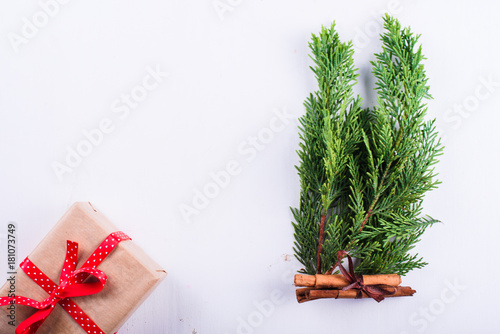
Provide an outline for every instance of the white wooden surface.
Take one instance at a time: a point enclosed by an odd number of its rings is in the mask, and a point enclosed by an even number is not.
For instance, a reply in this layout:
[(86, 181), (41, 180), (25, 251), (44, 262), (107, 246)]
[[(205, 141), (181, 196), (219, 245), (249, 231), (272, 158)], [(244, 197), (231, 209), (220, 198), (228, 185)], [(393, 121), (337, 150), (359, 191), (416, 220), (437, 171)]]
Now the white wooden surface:
[[(11, 220), (18, 224), (18, 260), (26, 256), (74, 201), (91, 201), (170, 272), (166, 280), (124, 326), (120, 333), (315, 333), (332, 331), (358, 333), (495, 333), (498, 292), (477, 277), (497, 277), (500, 272), (494, 261), (498, 256), (498, 169), (500, 82), (498, 2), (385, 0), (339, 1), (246, 1), (242, 0), (166, 1), (61, 1), (35, 1), (1, 1), (0, 6), (0, 152), (0, 230)], [(311, 34), (335, 19), (343, 40), (354, 39), (356, 62), (361, 74), (358, 89), (368, 106), (374, 103), (369, 61), (379, 49), (380, 12), (390, 11), (421, 35), (433, 100), (429, 102), (429, 117), (436, 117), (447, 148), (438, 169), (443, 185), (426, 198), (425, 212), (444, 221), (427, 231), (416, 250), (431, 264), (404, 277), (404, 283), (418, 290), (413, 298), (388, 300), (378, 305), (372, 301), (321, 301), (297, 305), (291, 276), (300, 266), (293, 256), (293, 234), (289, 207), (298, 205), (299, 185), (294, 167), (298, 142), (296, 118), (304, 112), (302, 101), (315, 87), (307, 45)], [(72, 164), (58, 177), (53, 164), (67, 165)], [(80, 149), (80, 160), (68, 153)]]

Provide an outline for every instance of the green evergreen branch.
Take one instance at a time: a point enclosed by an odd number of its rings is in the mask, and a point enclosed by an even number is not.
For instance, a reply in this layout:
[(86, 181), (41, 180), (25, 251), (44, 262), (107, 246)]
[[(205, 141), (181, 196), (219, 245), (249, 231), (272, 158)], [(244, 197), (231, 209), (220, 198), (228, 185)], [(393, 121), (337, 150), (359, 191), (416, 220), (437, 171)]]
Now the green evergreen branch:
[(323, 28), (318, 36), (313, 35), (310, 47), (314, 64), (311, 68), (318, 82), (318, 89), (303, 102), (307, 112), (300, 119), (299, 165), (297, 169), (301, 183), (300, 208), (293, 209), (296, 257), (304, 266), (302, 272), (310, 274), (319, 273), (331, 273), (336, 263), (336, 253), (340, 250), (348, 251), (360, 261), (355, 271), (362, 274), (394, 272), (402, 274), (425, 265), (422, 259), (409, 253), (427, 227), (435, 223), (435, 219), (421, 216), (421, 206), (424, 194), (438, 185), (434, 168), (442, 149), (433, 121), (424, 121), (427, 109), (424, 99), (431, 98), (422, 62), (424, 58), (416, 36), (407, 28), (402, 29), (398, 21), (387, 15), (384, 19), (385, 32), (381, 35), (382, 49), (372, 64), (378, 98), (377, 106), (371, 110), (362, 108), (360, 96), (354, 97), (353, 90), (357, 75), (353, 60), (353, 47), (351, 42), (341, 43), (333, 23), (329, 29)]

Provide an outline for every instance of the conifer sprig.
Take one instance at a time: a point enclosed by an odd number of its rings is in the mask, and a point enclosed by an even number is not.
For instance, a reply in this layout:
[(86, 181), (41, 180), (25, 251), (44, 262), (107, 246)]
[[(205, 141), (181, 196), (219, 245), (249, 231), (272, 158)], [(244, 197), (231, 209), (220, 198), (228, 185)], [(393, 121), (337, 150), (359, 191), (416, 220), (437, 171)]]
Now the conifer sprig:
[(361, 108), (361, 97), (353, 95), (353, 87), (358, 76), (354, 67), (352, 43), (341, 43), (334, 24), (328, 29), (323, 27), (318, 37), (313, 34), (310, 46), (315, 67), (311, 67), (318, 82), (318, 89), (305, 100), (306, 113), (300, 120), (300, 141), (298, 153), (301, 162), (297, 168), (301, 183), (300, 206), (293, 209), (296, 257), (304, 266), (302, 273), (330, 273), (336, 261), (337, 250), (345, 250), (358, 259), (357, 273), (367, 274), (382, 273), (396, 273), (404, 275), (411, 270), (425, 265), (422, 259), (409, 253), (427, 227), (436, 222), (433, 218), (421, 215), (423, 195), (438, 185), (433, 167), (442, 151), (433, 120), (425, 121), (426, 108), (425, 99), (431, 98), (423, 65), (424, 58), (416, 36), (407, 28), (402, 29), (398, 21), (387, 15), (383, 18), (385, 31), (381, 38), (383, 46), (372, 65), (376, 79), (377, 106), (370, 110)]

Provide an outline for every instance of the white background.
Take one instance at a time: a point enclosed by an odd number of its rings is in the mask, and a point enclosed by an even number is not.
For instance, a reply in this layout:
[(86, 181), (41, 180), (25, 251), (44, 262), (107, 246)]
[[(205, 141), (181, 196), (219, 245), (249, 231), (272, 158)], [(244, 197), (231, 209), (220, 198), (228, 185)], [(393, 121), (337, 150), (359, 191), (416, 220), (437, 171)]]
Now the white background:
[[(306, 333), (492, 333), (496, 332), (498, 293), (495, 284), (500, 271), (497, 265), (499, 222), (498, 134), (500, 94), (499, 1), (328, 1), (246, 1), (242, 0), (200, 1), (72, 1), (62, 4), (45, 0), (0, 2), (0, 147), (1, 227), (12, 221), (18, 225), (18, 260), (24, 259), (74, 201), (91, 201), (169, 272), (168, 277), (118, 333)], [(309, 35), (335, 20), (342, 40), (355, 40), (357, 65), (361, 73), (358, 89), (368, 107), (374, 103), (370, 61), (380, 46), (381, 12), (391, 11), (402, 23), (421, 35), (433, 100), (429, 102), (428, 117), (437, 118), (446, 149), (437, 168), (443, 184), (425, 198), (425, 212), (443, 221), (428, 230), (415, 250), (430, 264), (403, 277), (403, 283), (418, 290), (414, 297), (388, 299), (379, 304), (373, 301), (325, 300), (297, 304), (292, 276), (301, 266), (294, 258), (290, 206), (298, 206), (299, 183), (296, 171), (298, 141), (297, 118), (304, 113), (303, 100), (316, 88), (308, 56)], [(151, 69), (168, 73), (149, 92), (140, 87)], [(67, 165), (68, 154), (79, 147), (87, 155), (57, 175), (53, 166)], [(122, 96), (133, 93), (142, 98), (127, 115)], [(104, 121), (112, 130), (99, 137), (94, 130)], [(89, 146), (84, 132), (94, 133), (95, 145)], [(219, 175), (219, 185), (213, 184), (213, 175)], [(182, 216), (188, 206), (195, 210)], [(233, 175), (225, 174), (228, 163)], [(198, 192), (208, 194), (204, 201)]]

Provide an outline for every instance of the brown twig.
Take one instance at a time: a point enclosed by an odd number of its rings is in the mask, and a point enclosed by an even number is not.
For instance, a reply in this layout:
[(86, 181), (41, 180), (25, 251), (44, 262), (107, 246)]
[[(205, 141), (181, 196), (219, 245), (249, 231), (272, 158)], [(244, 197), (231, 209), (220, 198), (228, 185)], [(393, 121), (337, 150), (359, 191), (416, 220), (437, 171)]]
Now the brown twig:
[(324, 235), (325, 226), (326, 220), (326, 215), (322, 215), (321, 217), (318, 243), (317, 258), (317, 273), (321, 275), (321, 254), (323, 249)]
[(361, 225), (359, 232), (361, 232), (365, 225), (371, 215), (373, 210), (373, 206), (374, 206), (376, 202), (373, 202), (372, 208), (369, 209)]

